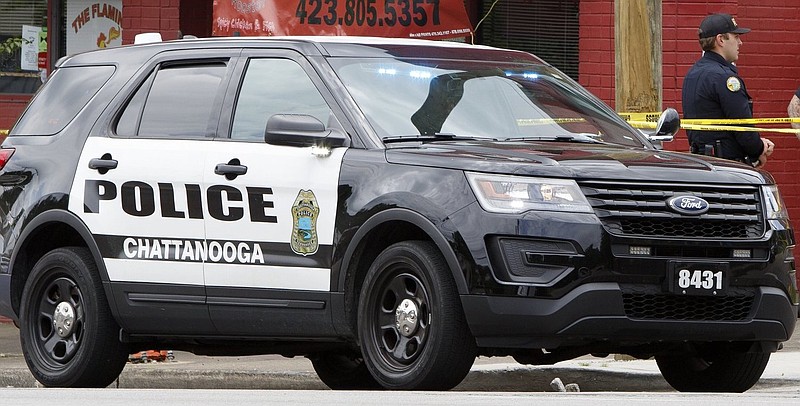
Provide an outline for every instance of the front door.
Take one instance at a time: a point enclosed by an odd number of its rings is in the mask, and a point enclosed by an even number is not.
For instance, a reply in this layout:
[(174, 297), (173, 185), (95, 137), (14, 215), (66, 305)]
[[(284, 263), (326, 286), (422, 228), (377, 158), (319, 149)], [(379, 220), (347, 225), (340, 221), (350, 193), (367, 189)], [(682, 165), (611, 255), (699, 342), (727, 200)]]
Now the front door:
[(222, 334), (306, 337), (331, 335), (330, 314), (331, 258), (339, 171), (346, 147), (322, 152), (313, 148), (271, 145), (264, 142), (264, 134), (268, 118), (275, 114), (307, 114), (333, 126), (337, 121), (329, 106), (309, 75), (310, 68), (303, 58), (285, 51), (278, 54), (266, 51), (243, 59), (242, 76), (230, 120), (229, 137), (215, 141), (216, 146), (207, 153), (204, 177), (209, 194), (210, 216), (206, 218), (206, 236), (209, 246), (209, 259), (205, 266), (205, 278), (211, 319)]

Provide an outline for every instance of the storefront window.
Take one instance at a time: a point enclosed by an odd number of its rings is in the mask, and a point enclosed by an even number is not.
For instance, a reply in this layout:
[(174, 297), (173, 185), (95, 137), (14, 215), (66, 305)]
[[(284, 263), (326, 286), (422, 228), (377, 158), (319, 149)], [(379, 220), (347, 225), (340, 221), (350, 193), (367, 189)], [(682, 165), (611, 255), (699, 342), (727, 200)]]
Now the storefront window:
[(47, 0), (0, 0), (0, 57), (0, 93), (33, 93), (41, 86), (44, 75), (39, 66), (45, 69), (47, 47), (46, 42), (46, 35)]

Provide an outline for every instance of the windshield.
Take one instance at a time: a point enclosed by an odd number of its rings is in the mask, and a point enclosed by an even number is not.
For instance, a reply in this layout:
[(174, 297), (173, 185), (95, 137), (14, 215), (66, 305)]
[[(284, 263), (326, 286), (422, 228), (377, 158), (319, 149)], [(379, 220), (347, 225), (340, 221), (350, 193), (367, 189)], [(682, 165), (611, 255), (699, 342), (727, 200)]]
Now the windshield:
[(464, 137), (509, 140), (529, 139), (551, 141), (567, 141), (609, 143), (633, 147), (643, 147), (643, 142), (637, 132), (598, 99), (562, 73), (552, 67), (533, 64), (511, 64), (481, 61), (375, 58), (364, 59), (338, 58), (329, 61), (378, 134), (385, 140), (404, 137), (446, 135), (453, 137)]

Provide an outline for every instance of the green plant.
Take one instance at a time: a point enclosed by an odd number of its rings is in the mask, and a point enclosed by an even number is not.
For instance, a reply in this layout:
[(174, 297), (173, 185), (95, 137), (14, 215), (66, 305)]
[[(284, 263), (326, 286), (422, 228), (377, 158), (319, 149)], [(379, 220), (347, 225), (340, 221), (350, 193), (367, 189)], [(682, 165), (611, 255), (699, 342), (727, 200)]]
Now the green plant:
[(31, 42), (31, 41), (25, 39), (20, 37), (11, 37), (0, 43), (0, 53), (13, 53), (22, 47), (23, 44), (27, 44)]

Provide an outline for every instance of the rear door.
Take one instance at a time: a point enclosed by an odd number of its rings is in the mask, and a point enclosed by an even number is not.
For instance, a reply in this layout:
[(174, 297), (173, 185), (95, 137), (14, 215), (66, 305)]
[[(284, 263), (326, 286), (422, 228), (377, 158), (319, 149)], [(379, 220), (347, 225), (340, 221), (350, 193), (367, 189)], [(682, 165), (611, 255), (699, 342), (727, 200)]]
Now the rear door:
[(152, 62), (132, 86), (131, 96), (111, 107), (117, 109), (106, 136), (89, 137), (82, 153), (74, 181), (70, 209), (84, 220), (100, 248), (121, 317), (121, 325), (130, 333), (207, 334), (215, 332), (207, 311), (203, 266), (207, 254), (204, 221), (208, 214), (208, 200), (203, 184), (204, 165), (208, 148), (212, 143), (220, 114), (220, 109), (237, 51), (218, 51), (213, 55), (198, 57), (203, 51), (165, 53)]

